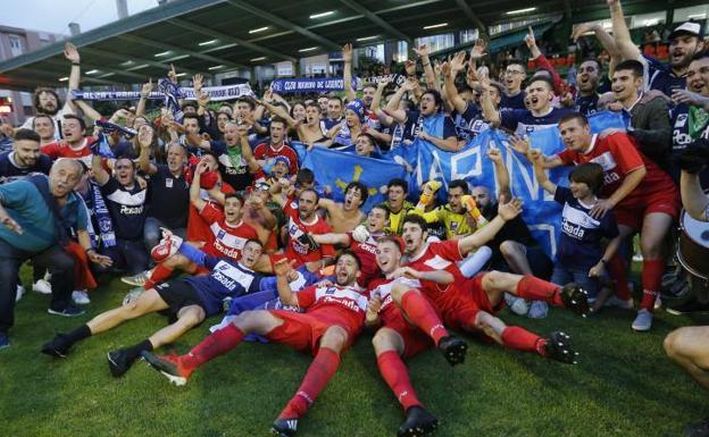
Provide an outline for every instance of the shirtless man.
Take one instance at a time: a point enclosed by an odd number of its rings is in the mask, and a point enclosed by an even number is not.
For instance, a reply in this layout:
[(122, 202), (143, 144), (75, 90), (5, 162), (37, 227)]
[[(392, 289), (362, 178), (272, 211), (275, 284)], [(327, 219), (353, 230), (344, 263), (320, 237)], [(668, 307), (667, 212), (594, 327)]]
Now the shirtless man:
[(345, 233), (353, 230), (368, 217), (359, 209), (366, 201), (368, 197), (368, 189), (362, 182), (354, 181), (349, 183), (345, 189), (345, 199), (344, 203), (337, 203), (330, 199), (319, 199), (319, 206), (327, 211), (328, 218), (328, 222), (335, 233)]

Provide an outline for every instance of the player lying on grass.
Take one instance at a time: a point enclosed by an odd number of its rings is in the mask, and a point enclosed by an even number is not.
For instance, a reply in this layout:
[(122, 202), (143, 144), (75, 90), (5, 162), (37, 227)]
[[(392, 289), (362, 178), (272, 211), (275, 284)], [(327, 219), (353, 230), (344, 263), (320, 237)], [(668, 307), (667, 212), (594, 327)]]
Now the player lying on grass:
[(504, 292), (527, 299), (542, 300), (557, 306), (563, 306), (581, 315), (586, 315), (589, 310), (586, 291), (572, 282), (563, 287), (529, 275), (519, 275), (494, 271), (480, 273), (469, 279), (463, 276), (456, 264), (470, 252), (490, 241), (506, 222), (521, 213), (521, 203), (518, 199), (498, 206), (498, 215), (484, 227), (473, 234), (461, 239), (427, 243), (427, 224), (421, 216), (410, 215), (404, 220), (403, 237), (409, 267), (416, 270), (444, 269), (455, 275), (456, 281), (448, 286), (423, 280), (422, 292), (430, 299), (446, 327), (486, 336), (505, 347), (534, 353), (567, 363), (574, 363), (577, 354), (572, 350), (568, 336), (562, 332), (554, 332), (547, 338), (543, 338), (520, 327), (507, 325), (495, 315), (504, 305)]
[(360, 262), (354, 253), (346, 251), (337, 256), (335, 268), (335, 284), (329, 285), (318, 284), (308, 287), (294, 294), (288, 283), (287, 275), (291, 269), (287, 260), (282, 260), (274, 264), (274, 270), (277, 275), (279, 297), (284, 304), (298, 306), (306, 310), (302, 313), (279, 310), (265, 310), (247, 311), (238, 315), (232, 323), (208, 336), (188, 353), (180, 356), (158, 356), (148, 352), (142, 353), (148, 363), (178, 385), (183, 385), (197, 368), (216, 357), (222, 355), (238, 346), (247, 334), (255, 333), (264, 336), (270, 341), (287, 345), (297, 350), (310, 351), (315, 356), (298, 389), (272, 425), (272, 431), (281, 436), (291, 436), (296, 433), (298, 420), (304, 415), (339, 367), (341, 354), (352, 344), (363, 326), (368, 300), (356, 283), (360, 270)]
[(262, 244), (256, 240), (247, 240), (238, 261), (227, 258), (220, 259), (207, 254), (187, 244), (182, 244), (182, 239), (167, 232), (165, 239), (153, 250), (153, 254), (163, 252), (162, 258), (172, 255), (178, 251), (192, 262), (211, 270), (208, 275), (188, 277), (169, 281), (148, 289), (129, 302), (101, 314), (67, 334), (58, 334), (55, 338), (43, 345), (41, 352), (56, 357), (65, 358), (72, 345), (84, 339), (109, 330), (127, 321), (150, 313), (167, 310), (172, 323), (156, 332), (148, 338), (132, 346), (108, 352), (107, 357), (110, 370), (114, 377), (122, 376), (139, 356), (142, 351), (148, 351), (173, 342), (189, 330), (198, 325), (206, 318), (222, 312), (224, 298), (241, 296), (259, 291), (261, 283), (268, 279), (263, 275), (255, 272), (251, 269), (262, 253)]

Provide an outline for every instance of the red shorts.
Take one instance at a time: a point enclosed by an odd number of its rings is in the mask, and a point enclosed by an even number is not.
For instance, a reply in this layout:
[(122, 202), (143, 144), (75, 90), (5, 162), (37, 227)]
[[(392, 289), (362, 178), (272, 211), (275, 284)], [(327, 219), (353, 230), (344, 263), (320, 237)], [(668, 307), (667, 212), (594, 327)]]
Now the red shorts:
[(643, 196), (635, 196), (627, 201), (623, 201), (614, 208), (615, 217), (618, 224), (628, 226), (635, 230), (641, 230), (643, 222), (645, 216), (651, 213), (664, 213), (670, 215), (675, 222), (678, 219), (681, 206), (680, 203), (680, 196), (675, 186), (671, 185), (665, 190), (659, 191)]
[(497, 305), (493, 305), (483, 287), (482, 281), (487, 272), (480, 272), (472, 278), (467, 279), (463, 282), (457, 285), (452, 294), (447, 298), (444, 306), (440, 310), (443, 321), (446, 326), (455, 329), (462, 329), (470, 331), (473, 325), (478, 312), (484, 311), (494, 315), (504, 307), (504, 298)]
[(264, 336), (271, 341), (283, 344), (299, 351), (310, 351), (314, 356), (319, 348), (319, 342), (321, 338), (328, 329), (333, 326), (339, 326), (348, 332), (348, 343), (343, 351), (347, 349), (357, 334), (351, 332), (343, 325), (337, 325), (305, 313), (297, 313), (289, 311), (279, 310), (270, 310), (269, 312), (276, 317), (284, 321), (284, 323)]
[(404, 358), (411, 358), (419, 353), (429, 349), (434, 346), (433, 340), (417, 327), (408, 322), (400, 310), (396, 309), (390, 311), (382, 326), (393, 330), (401, 336), (404, 342), (404, 350), (402, 356)]

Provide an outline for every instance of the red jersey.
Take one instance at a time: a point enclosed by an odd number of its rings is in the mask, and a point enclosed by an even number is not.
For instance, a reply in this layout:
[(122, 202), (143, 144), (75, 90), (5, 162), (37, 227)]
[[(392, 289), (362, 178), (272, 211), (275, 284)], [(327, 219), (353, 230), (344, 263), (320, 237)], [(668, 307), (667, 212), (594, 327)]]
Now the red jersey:
[(353, 286), (341, 286), (336, 284), (328, 286), (310, 286), (295, 294), (299, 307), (306, 309), (307, 313), (329, 324), (341, 325), (352, 333), (358, 332), (363, 324), (369, 299)]
[(395, 284), (404, 284), (411, 289), (422, 289), (422, 283), (416, 279), (402, 277), (394, 279), (380, 278), (372, 280), (369, 285), (369, 296), (372, 297), (378, 296), (382, 303), (379, 312), (379, 316), (384, 326), (400, 319), (399, 311), (399, 307), (393, 303), (393, 299), (391, 295), (391, 290)]
[(288, 259), (297, 260), (296, 267), (312, 261), (317, 261), (327, 257), (335, 257), (335, 250), (333, 246), (328, 244), (323, 244), (316, 248), (310, 247), (310, 245), (301, 241), (305, 234), (324, 234), (332, 232), (330, 226), (319, 216), (315, 214), (312, 223), (306, 223), (302, 222), (298, 211), (291, 203), (284, 208), (284, 212), (288, 218), (286, 225), (289, 239), (285, 251), (285, 255)]
[(265, 143), (257, 145), (253, 152), (254, 158), (257, 160), (263, 160), (280, 156), (286, 157), (289, 161), (289, 175), (295, 175), (298, 171), (298, 156), (296, 151), (285, 143), (282, 144), (280, 148), (273, 148), (272, 144)]
[(203, 248), (204, 252), (210, 255), (218, 257), (225, 257), (237, 260), (244, 246), (248, 240), (253, 239), (258, 240), (258, 235), (255, 229), (251, 226), (241, 221), (236, 225), (230, 225), (225, 222), (225, 217), (223, 211), (212, 204), (207, 204), (200, 213), (201, 217), (209, 224), (209, 228), (212, 234), (211, 241)]
[[(209, 243), (212, 241), (213, 236), (209, 228), (209, 224), (201, 217), (199, 212), (195, 206), (190, 202), (188, 209), (187, 240), (194, 241), (203, 241)], [(223, 182), (220, 188), (220, 191), (225, 194), (235, 193), (235, 190), (228, 184)], [(209, 200), (209, 196), (205, 193), (207, 192), (202, 190), (201, 194), (203, 199), (216, 208), (221, 208), (221, 206)]]
[(63, 140), (58, 141), (47, 144), (41, 147), (41, 153), (46, 154), (54, 160), (61, 158), (67, 158), (78, 159), (91, 168), (92, 164), (92, 153), (90, 149), (90, 146), (96, 139), (92, 137), (84, 137), (84, 138), (79, 149), (74, 149), (67, 143)]
[(590, 149), (583, 153), (567, 149), (557, 155), (565, 165), (576, 165), (591, 162), (602, 166), (604, 173), (604, 179), (600, 197), (609, 197), (622, 183), (627, 174), (644, 166), (648, 172), (640, 184), (621, 201), (619, 205), (636, 201), (652, 194), (668, 190), (674, 190), (674, 184), (668, 174), (658, 167), (655, 163), (640, 152), (634, 140), (626, 134), (620, 133), (615, 133), (603, 138), (594, 134)]
[(452, 283), (447, 285), (440, 284), (425, 280), (421, 281), (423, 286), (422, 291), (431, 298), (435, 302), (454, 291), (456, 282), (462, 283), (465, 279), (458, 267), (456, 263), (464, 258), (459, 249), (457, 240), (445, 240), (445, 241), (426, 243), (425, 248), (421, 254), (415, 257), (409, 259), (407, 265), (413, 269), (420, 271), (445, 270), (452, 274), (456, 280)]
[(347, 233), (350, 239), (350, 244), (349, 249), (357, 256), (361, 263), (360, 276), (357, 281), (362, 287), (367, 288), (369, 283), (380, 275), (380, 271), (376, 261), (377, 242), (371, 234), (365, 242), (357, 242), (352, 236), (352, 232)]

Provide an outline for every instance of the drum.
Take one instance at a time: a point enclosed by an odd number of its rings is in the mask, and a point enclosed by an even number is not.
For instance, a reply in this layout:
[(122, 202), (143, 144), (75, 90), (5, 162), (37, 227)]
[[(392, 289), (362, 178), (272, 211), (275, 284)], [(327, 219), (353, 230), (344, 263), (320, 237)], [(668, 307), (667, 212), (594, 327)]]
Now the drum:
[(683, 211), (681, 218), (679, 242), (677, 252), (677, 260), (686, 272), (689, 286), (697, 301), (701, 304), (709, 303), (709, 222), (705, 222), (694, 219), (690, 215)]

